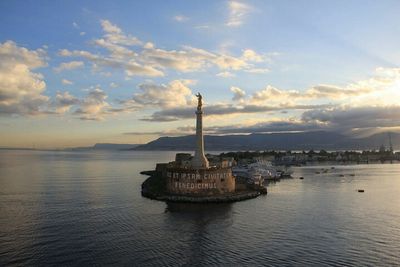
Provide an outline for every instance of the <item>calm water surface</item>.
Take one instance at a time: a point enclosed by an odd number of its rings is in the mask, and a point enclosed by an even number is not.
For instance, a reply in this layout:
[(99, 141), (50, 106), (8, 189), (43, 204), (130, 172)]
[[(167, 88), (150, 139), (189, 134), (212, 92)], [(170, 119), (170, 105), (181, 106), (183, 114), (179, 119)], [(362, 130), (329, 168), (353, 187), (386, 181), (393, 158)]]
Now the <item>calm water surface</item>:
[[(31, 266), (48, 265), (138, 265), (142, 266), (165, 265), (227, 265), (260, 265), (315, 266), (331, 265), (342, 266), (389, 266), (400, 265), (400, 165), (368, 165), (340, 166), (326, 174), (315, 174), (321, 167), (296, 167), (294, 177), (304, 176), (305, 180), (289, 179), (270, 185), (268, 195), (251, 200), (230, 204), (203, 205), (169, 204), (142, 198), (140, 194), (140, 186), (146, 177), (139, 174), (141, 170), (152, 169), (156, 162), (165, 162), (174, 159), (174, 152), (62, 152), (0, 151), (0, 265)], [(365, 189), (365, 193), (356, 193), (359, 188)]]

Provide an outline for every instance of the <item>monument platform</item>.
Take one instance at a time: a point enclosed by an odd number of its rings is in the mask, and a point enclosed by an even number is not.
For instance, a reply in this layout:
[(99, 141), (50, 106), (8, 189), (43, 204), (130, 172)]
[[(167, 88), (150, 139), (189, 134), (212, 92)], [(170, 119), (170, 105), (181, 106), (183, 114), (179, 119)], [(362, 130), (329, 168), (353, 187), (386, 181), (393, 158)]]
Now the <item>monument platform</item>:
[(217, 162), (210, 163), (204, 152), (203, 122), (202, 97), (200, 93), (196, 95), (198, 102), (196, 113), (196, 148), (193, 158), (191, 154), (183, 153), (176, 154), (175, 161), (167, 163), (157, 163), (155, 172), (147, 172), (150, 176), (142, 185), (142, 195), (149, 198), (159, 200), (175, 202), (208, 203), (221, 203), (239, 201), (256, 197), (263, 193), (266, 194), (266, 188), (251, 189), (246, 186), (239, 191), (236, 186), (236, 179), (232, 174), (232, 162), (228, 163), (221, 159)]
[(263, 190), (253, 189), (236, 190), (236, 191), (213, 195), (206, 195), (184, 194), (176, 194), (167, 192), (167, 187), (166, 180), (162, 179), (161, 175), (154, 171), (155, 172), (143, 172), (143, 174), (151, 174), (151, 176), (144, 181), (142, 185), (142, 196), (155, 200), (171, 202), (196, 203), (225, 203), (241, 201), (254, 198), (267, 193), (266, 189)]

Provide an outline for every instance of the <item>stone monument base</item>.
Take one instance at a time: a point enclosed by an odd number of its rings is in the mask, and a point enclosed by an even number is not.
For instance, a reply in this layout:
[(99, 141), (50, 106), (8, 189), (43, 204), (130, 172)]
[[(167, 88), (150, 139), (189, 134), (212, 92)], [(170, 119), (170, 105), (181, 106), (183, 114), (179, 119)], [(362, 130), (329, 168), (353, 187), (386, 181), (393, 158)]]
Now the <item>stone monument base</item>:
[(246, 200), (258, 197), (262, 194), (267, 194), (266, 189), (262, 189), (258, 190), (254, 189), (248, 189), (220, 194), (217, 195), (199, 196), (176, 194), (167, 193), (165, 183), (159, 174), (153, 172), (151, 176), (144, 181), (142, 185), (142, 196), (155, 200), (171, 202), (196, 203), (226, 203)]

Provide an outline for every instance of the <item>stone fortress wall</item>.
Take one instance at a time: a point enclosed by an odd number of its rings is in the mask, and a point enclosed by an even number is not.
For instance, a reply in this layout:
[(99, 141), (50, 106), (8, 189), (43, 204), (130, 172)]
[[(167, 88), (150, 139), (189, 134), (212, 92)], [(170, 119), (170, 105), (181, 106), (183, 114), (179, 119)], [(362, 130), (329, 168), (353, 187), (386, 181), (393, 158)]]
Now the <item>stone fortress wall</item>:
[(166, 171), (166, 186), (167, 190), (170, 194), (185, 195), (211, 196), (216, 195), (233, 192), (235, 191), (235, 179), (230, 168), (219, 168), (199, 169), (173, 168), (168, 168)]

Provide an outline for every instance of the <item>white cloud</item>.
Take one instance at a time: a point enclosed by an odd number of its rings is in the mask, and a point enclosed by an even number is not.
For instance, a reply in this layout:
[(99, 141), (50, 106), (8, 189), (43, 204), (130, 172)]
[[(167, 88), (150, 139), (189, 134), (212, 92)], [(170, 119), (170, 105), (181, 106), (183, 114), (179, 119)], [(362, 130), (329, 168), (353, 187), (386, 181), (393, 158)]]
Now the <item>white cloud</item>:
[(72, 95), (68, 92), (57, 92), (54, 105), (56, 110), (56, 113), (61, 114), (63, 114), (69, 111), (72, 106), (77, 105), (80, 103), (80, 100)]
[(151, 49), (155, 48), (154, 44), (150, 42), (146, 42), (144, 46), (142, 47), (146, 49)]
[[(234, 70), (241, 70), (250, 69), (254, 67), (250, 62), (262, 62), (263, 56), (250, 49), (246, 49), (241, 56), (237, 57), (225, 53), (216, 53), (193, 47), (185, 46), (178, 50), (168, 50), (155, 47), (154, 43), (148, 42), (144, 43), (137, 38), (133, 36), (125, 34), (119, 27), (106, 20), (101, 21), (103, 30), (105, 33), (101, 38), (93, 40), (92, 44), (105, 48), (108, 54), (94, 54), (90, 52), (82, 50), (77, 50), (71, 51), (64, 49), (59, 51), (59, 55), (69, 57), (80, 57), (84, 58), (92, 63), (92, 68), (95, 72), (99, 72), (101, 68), (117, 68), (125, 70), (126, 76), (138, 76), (159, 77), (165, 75), (164, 70), (171, 69), (183, 72), (187, 72), (202, 71), (209, 68), (216, 67), (223, 71)], [(134, 48), (131, 46), (139, 46)]]
[(161, 68), (171, 68), (179, 71), (186, 72), (199, 71), (214, 65), (221, 69), (227, 69), (238, 70), (247, 67), (248, 65), (244, 60), (231, 56), (223, 54), (217, 54), (201, 49), (188, 46), (184, 46), (182, 50), (145, 49), (140, 55), (140, 60), (156, 67)]
[(101, 20), (101, 24), (104, 31), (110, 34), (121, 34), (122, 32), (122, 30), (117, 26), (111, 23), (110, 21), (106, 20)]
[[(94, 40), (92, 44), (105, 48), (109, 53), (109, 55), (94, 54), (90, 52), (82, 50), (77, 50), (71, 51), (64, 49), (59, 51), (59, 55), (69, 57), (82, 57), (88, 60), (92, 63), (92, 69), (97, 72), (102, 67), (124, 69), (127, 76), (146, 76), (153, 77), (165, 75), (162, 71), (158, 70), (151, 66), (142, 64), (138, 62), (137, 54), (129, 46), (136, 46), (144, 44), (139, 39), (133, 36), (125, 34), (119, 27), (107, 20), (101, 20), (102, 29), (105, 33), (102, 38)], [(150, 42), (144, 46), (149, 46)]]
[(243, 50), (242, 59), (247, 60), (245, 61), (259, 62), (263, 62), (264, 60), (264, 56), (257, 54), (254, 50), (248, 49)]
[(204, 59), (201, 57), (194, 55), (187, 51), (179, 51), (173, 50), (169, 51), (161, 49), (148, 49), (141, 52), (141, 59), (145, 62), (158, 68), (170, 68), (175, 69), (179, 71), (185, 72), (198, 70), (203, 68), (205, 64)]
[(268, 85), (263, 89), (254, 93), (251, 99), (254, 102), (262, 102), (266, 101), (270, 103), (275, 103), (301, 101), (323, 100), (334, 101), (339, 101), (353, 105), (363, 106), (364, 105), (379, 105), (396, 104), (399, 97), (400, 99), (400, 69), (393, 68), (389, 69), (378, 68), (375, 73), (371, 78), (350, 83), (344, 86), (338, 86), (326, 84), (322, 84), (316, 85), (302, 92), (297, 90), (284, 90)]
[(208, 29), (211, 27), (208, 25), (199, 25), (195, 26), (195, 29)]
[(93, 70), (97, 71), (101, 67), (105, 67), (125, 70), (126, 76), (144, 76), (155, 77), (164, 76), (164, 73), (150, 66), (144, 66), (139, 64), (134, 61), (128, 61), (124, 58), (106, 57), (100, 55), (96, 55), (91, 53), (87, 51), (79, 50), (70, 51), (65, 49), (59, 51), (59, 55), (69, 57), (82, 57), (92, 62), (93, 66)]
[(220, 69), (226, 69), (239, 70), (245, 68), (249, 66), (247, 62), (239, 58), (237, 58), (227, 55), (220, 55), (216, 57), (215, 58), (213, 61)]
[(269, 72), (271, 71), (267, 68), (252, 68), (244, 70), (245, 72), (259, 74), (264, 74)]
[(173, 17), (174, 20), (178, 22), (183, 22), (189, 20), (189, 18), (183, 15), (177, 15)]
[(237, 87), (231, 87), (230, 89), (234, 94), (234, 95), (232, 99), (234, 101), (239, 101), (244, 99), (246, 94), (245, 91)]
[(252, 96), (252, 102), (261, 102), (268, 101), (269, 103), (276, 102), (281, 102), (285, 100), (290, 99), (296, 98), (301, 96), (301, 94), (297, 91), (281, 90), (272, 86), (268, 85), (263, 89), (259, 91), (256, 91)]
[(230, 1), (228, 2), (229, 14), (228, 20), (226, 23), (227, 26), (232, 27), (237, 27), (243, 24), (244, 20), (252, 9), (250, 6), (242, 2), (236, 1)]
[(112, 88), (117, 88), (119, 85), (116, 83), (112, 82), (108, 85)]
[(102, 39), (98, 39), (94, 40), (94, 44), (95, 44), (106, 49), (110, 52), (110, 57), (112, 58), (119, 59), (121, 60), (126, 58), (131, 59), (138, 55), (132, 50), (124, 46), (117, 43), (111, 42), (109, 40), (101, 38)]
[(58, 67), (54, 68), (54, 71), (59, 72), (66, 70), (71, 70), (85, 66), (83, 61), (72, 61), (70, 62), (61, 63)]
[(82, 36), (86, 35), (86, 32), (80, 32), (80, 36)]
[(62, 79), (62, 81), (61, 81), (63, 85), (72, 85), (73, 83), (73, 82), (67, 79)]
[(107, 43), (108, 42), (114, 44), (124, 45), (129, 46), (133, 46), (140, 45), (143, 43), (139, 39), (133, 36), (124, 34), (124, 33), (119, 27), (107, 20), (101, 20), (101, 23), (103, 30), (106, 34), (103, 36)]
[(191, 90), (188, 86), (195, 82), (191, 80), (174, 80), (167, 84), (163, 84), (159, 85), (150, 83), (139, 84), (138, 88), (143, 92), (134, 94), (132, 99), (135, 104), (145, 107), (154, 107), (169, 108), (185, 106), (193, 102), (194, 97)]
[(104, 119), (103, 115), (107, 114), (107, 109), (110, 105), (106, 102), (107, 96), (105, 92), (99, 88), (94, 88), (96, 89), (91, 90), (85, 98), (80, 101), (80, 107), (74, 112), (79, 115), (81, 120), (102, 120)]
[[(267, 114), (274, 111), (284, 112), (289, 110), (298, 116), (300, 110), (308, 110), (301, 118), (294, 117), (299, 123), (306, 122), (309, 127), (338, 127), (341, 120), (347, 123), (346, 130), (351, 128), (352, 119), (344, 119), (348, 115), (357, 120), (358, 127), (394, 127), (400, 126), (394, 119), (399, 108), (398, 99), (400, 99), (400, 69), (385, 69), (379, 68), (374, 76), (368, 79), (354, 82), (342, 87), (330, 85), (316, 85), (304, 91), (292, 90), (284, 90), (271, 86), (266, 86), (263, 90), (256, 91), (247, 97), (245, 92), (237, 87), (230, 87), (234, 95), (232, 101), (238, 101), (238, 103), (223, 102), (215, 104), (209, 104), (205, 107), (207, 114), (211, 117), (263, 113)], [(148, 121), (174, 121), (192, 118), (193, 107), (183, 103), (177, 106), (169, 105), (161, 105), (157, 102), (152, 105), (158, 106), (162, 109), (155, 112), (149, 117), (142, 119)], [(301, 129), (297, 123), (292, 125), (285, 125), (282, 129), (286, 126)], [(369, 118), (376, 119), (380, 123), (373, 123)], [(370, 122), (362, 124), (362, 119)]]
[(46, 88), (46, 84), (41, 73), (32, 72), (33, 70), (47, 65), (45, 58), (46, 54), (44, 50), (40, 49), (34, 50), (29, 50), (16, 44), (12, 41), (7, 41), (0, 44), (0, 114), (10, 114), (33, 115), (42, 113), (43, 106), (47, 104), (49, 98), (42, 94)]
[(216, 76), (226, 78), (234, 77), (235, 75), (233, 73), (226, 71), (225, 72), (221, 72), (217, 74), (216, 75)]

